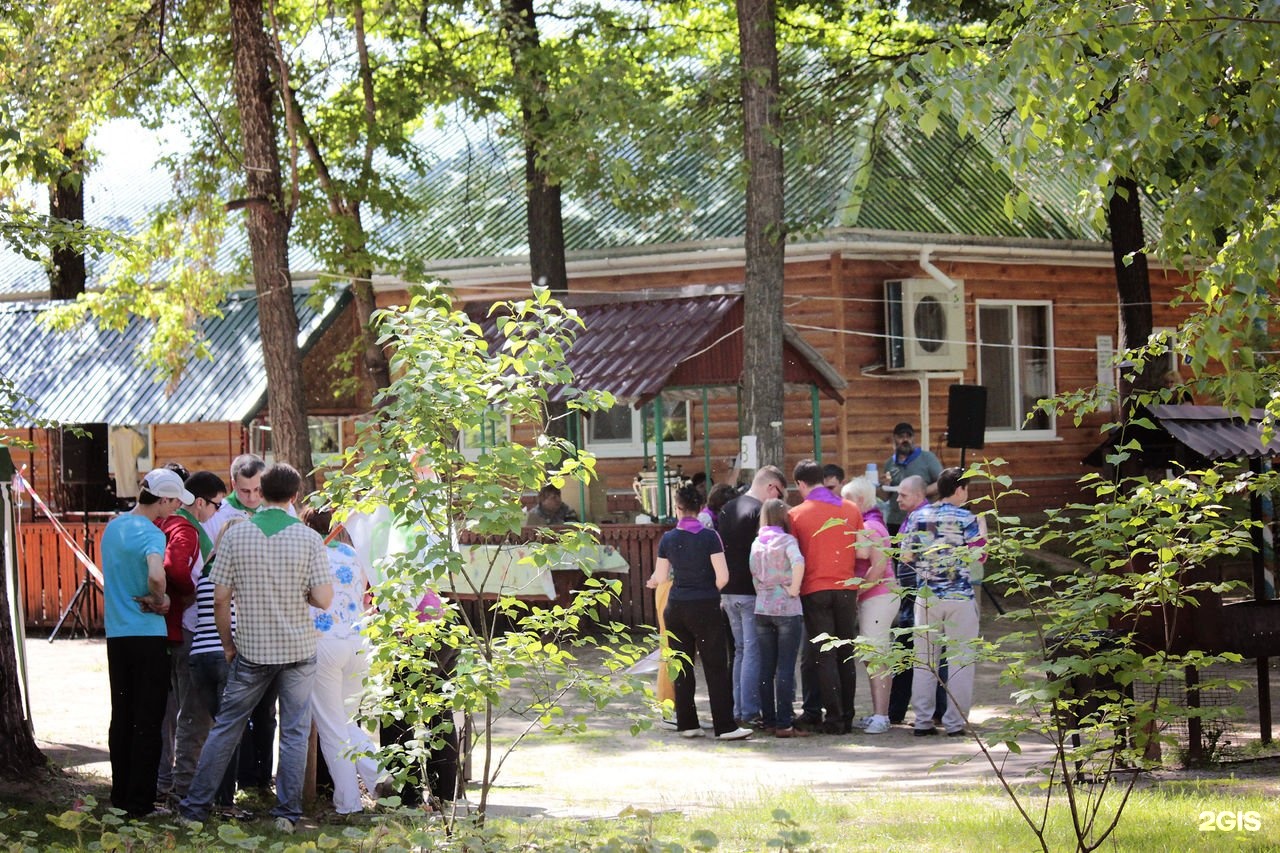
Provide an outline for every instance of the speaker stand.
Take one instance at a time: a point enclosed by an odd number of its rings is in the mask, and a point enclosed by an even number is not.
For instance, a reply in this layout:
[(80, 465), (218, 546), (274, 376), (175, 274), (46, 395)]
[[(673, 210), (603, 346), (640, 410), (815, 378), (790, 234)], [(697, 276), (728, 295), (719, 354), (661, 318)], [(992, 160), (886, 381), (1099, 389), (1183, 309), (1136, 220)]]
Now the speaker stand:
[(93, 581), (87, 569), (85, 569), (81, 581), (68, 605), (64, 610), (49, 637), (49, 642), (52, 643), (57, 637), (59, 632), (70, 616), (74, 616), (75, 623), (71, 629), (73, 638), (77, 624), (86, 638), (90, 636), (90, 627), (82, 612), (83, 608), (88, 604), (88, 597), (94, 585)]
[(999, 615), (1005, 615), (1006, 610), (1001, 601), (999, 595), (992, 591), (987, 583), (982, 583), (981, 586), (983, 591)]

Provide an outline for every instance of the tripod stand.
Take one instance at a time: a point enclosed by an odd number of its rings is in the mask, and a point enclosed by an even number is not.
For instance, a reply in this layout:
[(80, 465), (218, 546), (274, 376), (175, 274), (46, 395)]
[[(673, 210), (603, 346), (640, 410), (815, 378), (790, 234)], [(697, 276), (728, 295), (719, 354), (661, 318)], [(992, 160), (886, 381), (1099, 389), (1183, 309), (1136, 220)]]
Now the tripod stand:
[[(69, 617), (74, 617), (74, 623), (71, 629), (73, 637), (77, 624), (83, 632), (86, 639), (90, 634), (90, 626), (82, 611), (89, 604), (89, 597), (94, 586), (94, 581), (87, 566), (83, 570), (81, 580), (72, 597), (56, 623), (49, 637), (49, 642), (53, 642)], [(85, 508), (82, 514), (84, 534), (83, 538), (85, 554), (93, 560), (93, 544), (90, 534), (88, 507), (82, 502), (86, 487), (80, 483), (81, 503)]]
[(75, 624), (70, 628), (74, 637), (75, 626), (78, 625), (86, 637), (90, 636), (90, 626), (82, 612), (83, 608), (88, 605), (88, 597), (92, 590), (94, 583), (89, 571), (85, 568), (81, 581), (72, 597), (49, 636), (49, 642), (53, 642), (69, 617), (74, 617)]

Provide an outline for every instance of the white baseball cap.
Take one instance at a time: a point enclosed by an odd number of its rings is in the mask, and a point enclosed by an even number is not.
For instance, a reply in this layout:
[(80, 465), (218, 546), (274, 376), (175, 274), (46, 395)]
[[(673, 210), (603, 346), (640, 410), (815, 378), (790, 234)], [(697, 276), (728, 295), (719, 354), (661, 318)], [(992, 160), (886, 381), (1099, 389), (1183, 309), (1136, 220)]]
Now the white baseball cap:
[(163, 498), (178, 498), (183, 505), (192, 505), (195, 499), (191, 492), (186, 490), (180, 476), (172, 470), (163, 468), (150, 471), (142, 480), (141, 487), (151, 494)]

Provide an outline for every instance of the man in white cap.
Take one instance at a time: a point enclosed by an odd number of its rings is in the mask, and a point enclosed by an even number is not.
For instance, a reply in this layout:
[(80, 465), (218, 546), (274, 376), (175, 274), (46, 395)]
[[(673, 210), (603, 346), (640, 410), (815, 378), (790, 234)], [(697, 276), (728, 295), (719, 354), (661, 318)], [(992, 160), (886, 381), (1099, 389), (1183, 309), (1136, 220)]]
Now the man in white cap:
[(155, 811), (157, 772), (161, 749), (161, 726), (166, 706), (169, 683), (169, 653), (165, 615), (169, 607), (164, 566), (165, 536), (155, 522), (194, 500), (177, 473), (166, 469), (154, 469), (142, 481), (136, 507), (109, 522), (104, 532), (101, 547), (111, 707), (109, 749), (112, 772), (111, 803), (134, 819)]

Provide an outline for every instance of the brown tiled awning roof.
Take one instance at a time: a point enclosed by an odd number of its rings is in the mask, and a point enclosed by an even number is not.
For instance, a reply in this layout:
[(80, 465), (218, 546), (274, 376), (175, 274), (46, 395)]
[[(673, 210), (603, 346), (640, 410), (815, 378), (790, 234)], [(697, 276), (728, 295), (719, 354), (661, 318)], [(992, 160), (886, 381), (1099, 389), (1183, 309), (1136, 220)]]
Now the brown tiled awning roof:
[(1275, 432), (1265, 445), (1262, 440), (1262, 423), (1264, 412), (1260, 409), (1252, 409), (1248, 418), (1243, 418), (1236, 412), (1219, 406), (1179, 405), (1157, 405), (1149, 408), (1154, 420), (1175, 439), (1207, 459), (1213, 460), (1268, 457), (1280, 452), (1280, 431)]
[[(1252, 409), (1246, 419), (1236, 411), (1222, 407), (1185, 404), (1151, 405), (1146, 412), (1156, 429), (1133, 425), (1126, 427), (1123, 436), (1124, 440), (1137, 440), (1141, 445), (1141, 453), (1149, 465), (1161, 468), (1173, 460), (1192, 468), (1210, 461), (1244, 458), (1253, 459), (1280, 454), (1280, 429), (1264, 444), (1262, 440), (1263, 409)], [(1086, 464), (1101, 468), (1107, 454), (1112, 452), (1121, 439), (1121, 432), (1117, 429), (1112, 431), (1104, 442), (1082, 460)]]
[[(716, 393), (734, 392), (740, 383), (743, 359), (743, 295), (726, 289), (715, 292), (673, 296), (649, 292), (576, 297), (572, 293), (562, 301), (577, 311), (585, 325), (567, 358), (577, 388), (608, 391), (632, 405), (643, 404), (663, 391), (667, 397), (709, 389)], [(783, 331), (784, 384), (817, 387), (828, 396), (840, 401), (847, 383), (825, 359), (788, 326)], [(480, 322), (491, 345), (499, 342), (495, 319), (484, 316), (489, 306), (472, 305), (467, 311)], [(562, 395), (557, 388), (552, 397)]]

